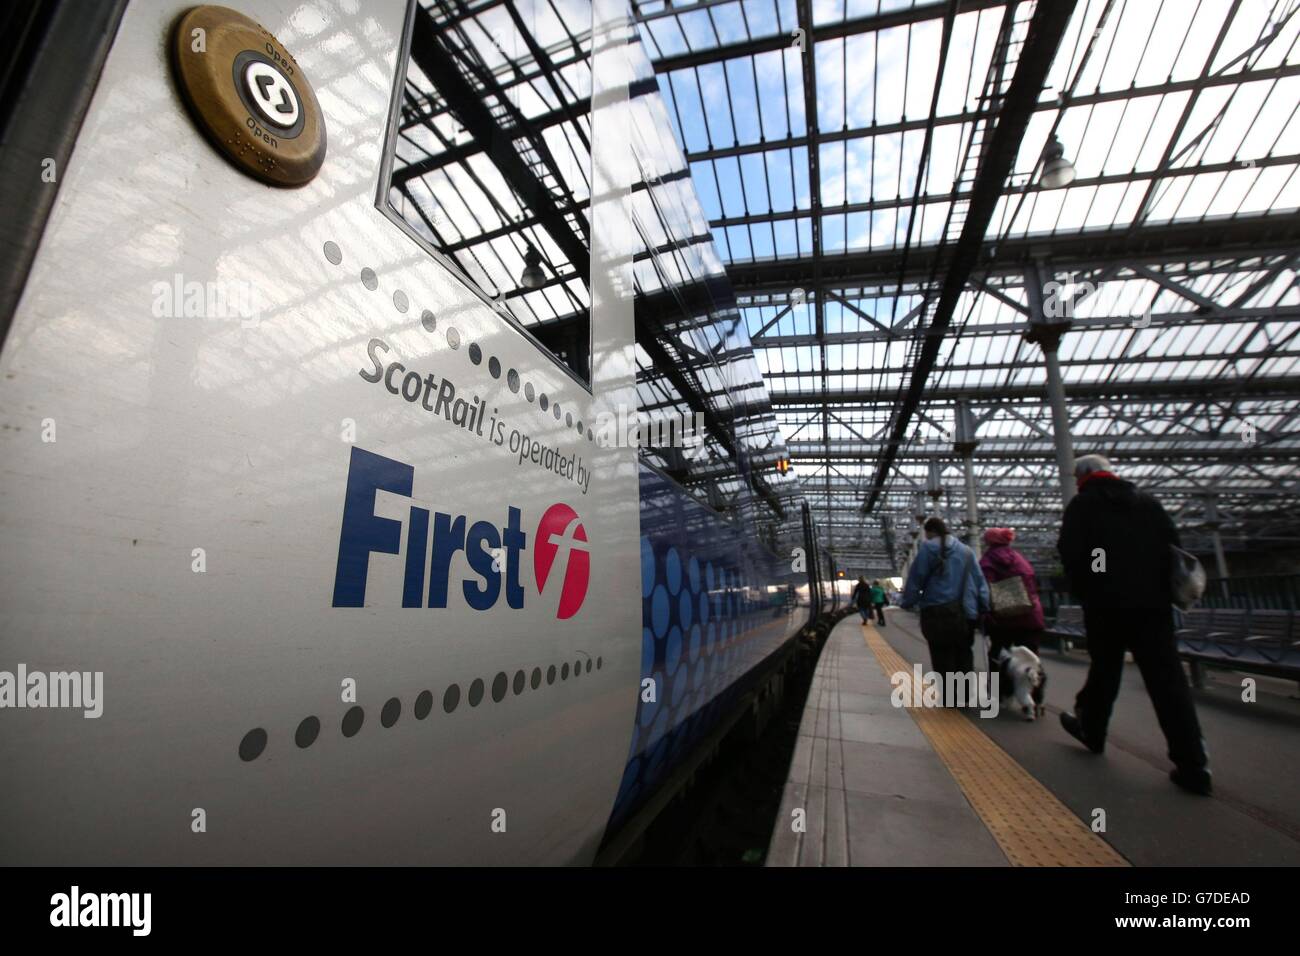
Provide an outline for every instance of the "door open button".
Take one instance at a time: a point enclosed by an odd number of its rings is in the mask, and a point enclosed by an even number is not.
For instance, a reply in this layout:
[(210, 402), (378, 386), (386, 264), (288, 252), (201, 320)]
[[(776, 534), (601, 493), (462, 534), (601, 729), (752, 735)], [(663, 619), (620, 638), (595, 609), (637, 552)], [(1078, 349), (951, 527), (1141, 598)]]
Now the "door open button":
[(248, 98), (265, 121), (284, 129), (292, 128), (297, 122), (300, 112), (299, 100), (291, 83), (277, 68), (263, 61), (255, 60), (247, 63), (243, 78)]
[[(321, 168), (326, 154), (326, 129), (321, 108), (305, 70), (273, 35), (242, 13), (220, 6), (207, 5), (191, 8), (173, 23), (170, 43), (172, 67), (180, 93), (193, 119), (214, 147), (242, 171), (271, 186), (294, 187), (309, 183)], [(196, 50), (195, 36), (206, 36), (206, 46)]]

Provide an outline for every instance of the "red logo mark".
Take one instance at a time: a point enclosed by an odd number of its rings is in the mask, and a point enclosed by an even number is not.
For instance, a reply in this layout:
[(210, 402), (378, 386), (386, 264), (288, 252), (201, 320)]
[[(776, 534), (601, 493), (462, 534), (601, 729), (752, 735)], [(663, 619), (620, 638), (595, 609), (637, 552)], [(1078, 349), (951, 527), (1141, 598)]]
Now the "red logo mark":
[(572, 617), (582, 606), (588, 589), (590, 570), (590, 553), (586, 546), (587, 536), (580, 518), (572, 508), (562, 502), (549, 507), (540, 520), (535, 536), (534, 569), (539, 594), (543, 592), (558, 553), (563, 547), (565, 554), (565, 569), (556, 618), (563, 620)]

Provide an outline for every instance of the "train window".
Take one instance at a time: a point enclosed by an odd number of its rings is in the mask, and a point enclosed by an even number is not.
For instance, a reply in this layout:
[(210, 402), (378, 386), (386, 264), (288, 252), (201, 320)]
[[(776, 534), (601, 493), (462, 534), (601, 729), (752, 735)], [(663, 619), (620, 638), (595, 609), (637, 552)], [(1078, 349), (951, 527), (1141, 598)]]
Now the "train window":
[(410, 6), (408, 38), (400, 68), (379, 199), (381, 209), (506, 317), (520, 327), (583, 383), (590, 383), (589, 199), (590, 195), (590, 8), (583, 4), (556, 5), (540, 0), (495, 4), (418, 0)]
[(643, 169), (630, 208), (641, 248), (634, 261), (639, 417), (643, 425), (639, 445), (642, 460), (669, 476), (690, 494), (721, 515), (751, 528), (785, 521), (785, 509), (766, 473), (765, 461), (782, 453), (775, 421), (731, 288), (707, 234), (695, 232), (698, 204), (681, 156), (656, 145), (641, 131), (667, 125), (653, 123), (654, 106), (639, 102), (635, 108), (652, 114), (632, 129), (639, 157), (659, 157), (663, 169)]

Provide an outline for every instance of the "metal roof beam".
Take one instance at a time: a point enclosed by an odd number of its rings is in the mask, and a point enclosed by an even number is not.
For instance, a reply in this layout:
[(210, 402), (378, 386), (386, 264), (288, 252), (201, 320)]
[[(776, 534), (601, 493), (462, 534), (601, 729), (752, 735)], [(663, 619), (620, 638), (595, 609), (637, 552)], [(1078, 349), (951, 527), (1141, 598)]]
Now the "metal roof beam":
[[(815, 43), (892, 28), (939, 18), (948, 12), (949, 2), (943, 0), (841, 21), (811, 27), (811, 19), (800, 18), (800, 27), (805, 30), (804, 47), (807, 56), (813, 56)], [(771, 35), (664, 57), (653, 61), (655, 73), (663, 74), (771, 51), (789, 49), (794, 42), (791, 34), (778, 33)], [(962, 0), (962, 13), (1004, 6), (1008, 0)], [(694, 7), (682, 7), (675, 11), (684, 14), (690, 12)], [(816, 120), (813, 113), (809, 118), (810, 122)]]
[[(1126, 226), (1078, 231), (1062, 235), (1035, 234), (983, 243), (978, 271), (983, 275), (1023, 277), (1024, 267), (1036, 258), (1059, 271), (1093, 269), (1101, 265), (1230, 258), (1256, 258), (1275, 255), (1293, 255), (1300, 244), (1300, 209), (1258, 215), (1202, 218), (1174, 224), (1150, 225), (1132, 232)], [(775, 260), (730, 263), (726, 270), (738, 295), (775, 291), (785, 294), (793, 287), (811, 288), (811, 261), (806, 257), (785, 257)], [(881, 284), (883, 276), (897, 274), (902, 249), (889, 248), (822, 256), (821, 267), (824, 288)], [(912, 248), (904, 280), (924, 282), (932, 271), (938, 247), (933, 244)]]
[[(1261, 357), (1271, 360), (1282, 358), (1300, 359), (1300, 349), (1279, 350), (1266, 355), (1249, 353), (1243, 354), (1238, 351), (1226, 353), (1201, 353), (1125, 356), (1077, 356), (1059, 361), (1062, 368), (1084, 368), (1102, 366), (1134, 367), (1149, 364), (1175, 364), (1189, 362), (1228, 362), (1251, 361)], [(767, 371), (763, 376), (769, 380), (807, 377), (814, 374), (832, 378), (850, 376), (872, 376), (878, 378), (891, 374), (900, 375), (906, 373), (906, 369), (899, 367), (842, 367), (813, 373), (799, 370)], [(1005, 361), (1001, 362), (944, 364), (943, 372), (972, 372), (1011, 371), (1025, 368), (1025, 362)]]
[[(1164, 313), (1151, 315), (1148, 329), (1179, 328), (1210, 324), (1300, 321), (1300, 305), (1271, 309), (1226, 309), (1217, 313)], [(1133, 329), (1135, 316), (1129, 315), (1079, 317), (1072, 320), (1071, 329), (1076, 332)], [(960, 329), (963, 339), (1007, 335), (1019, 335), (1028, 329), (1027, 323), (1022, 321), (967, 324)], [(862, 344), (893, 341), (895, 337), (879, 331), (863, 330), (858, 332), (828, 333), (825, 338), (827, 344)], [(753, 337), (752, 344), (755, 348), (780, 348), (812, 344), (806, 334), (764, 334)], [(1110, 360), (1122, 365), (1132, 359), (1117, 356)], [(1257, 354), (1243, 354), (1242, 358), (1258, 358)], [(1176, 362), (1180, 357), (1174, 356), (1165, 359)], [(1022, 367), (1024, 363), (1015, 363), (1014, 367)]]
[[(1191, 79), (1066, 97), (1064, 104), (1060, 99), (1042, 100), (1035, 109), (1036, 113), (1137, 99), (1148, 96), (1166, 96), (1196, 88), (1198, 81)], [(693, 163), (778, 150), (805, 147), (809, 144), (809, 137), (791, 135), (784, 138), (766, 139), (757, 142), (710, 148), (686, 153), (687, 160)], [(824, 131), (819, 134), (819, 142), (828, 143), (923, 130), (929, 121), (927, 117), (877, 124), (873, 126)], [(1259, 70), (1249, 70), (1234, 74), (1217, 75), (1201, 86), (1207, 88), (1218, 86), (1236, 86), (1244, 83), (1273, 81), (1300, 75), (1300, 63)], [(968, 111), (936, 117), (935, 128), (974, 122), (989, 118), (989, 111)]]
[[(1122, 185), (1156, 179), (1166, 180), (1191, 176), (1232, 173), (1241, 169), (1243, 160), (1228, 160), (1166, 170), (1142, 170), (1078, 178), (1071, 183), (1071, 188), (1089, 188), (1110, 185)], [(922, 200), (919, 194), (823, 207), (823, 215), (841, 215), (870, 213), (907, 207), (913, 209)], [(716, 228), (787, 221), (807, 218), (813, 213), (805, 207), (788, 210), (753, 213), (710, 220), (710, 228)], [(1258, 168), (1300, 166), (1300, 154), (1279, 154), (1246, 161)], [(945, 193), (926, 193), (924, 203), (935, 205), (971, 200), (973, 191)], [(1013, 196), (1051, 191), (1046, 187), (1036, 183), (1007, 186), (1002, 195)]]
[[(1211, 395), (1227, 395), (1243, 398), (1275, 398), (1300, 399), (1300, 376), (1268, 376), (1249, 379), (1189, 378), (1166, 380), (1116, 381), (1071, 383), (1067, 397), (1070, 405), (1091, 399), (1145, 398), (1159, 401), (1202, 400)], [(1035, 384), (1000, 387), (995, 394), (985, 385), (932, 385), (926, 389), (926, 404), (948, 404), (959, 399), (987, 403), (991, 400), (1020, 399), (1046, 400), (1046, 385)], [(771, 394), (770, 401), (773, 406), (821, 405), (828, 398), (819, 391), (779, 390)], [(880, 405), (880, 396), (875, 390), (855, 389), (835, 392), (828, 396), (831, 402), (839, 406), (862, 404), (874, 407)]]

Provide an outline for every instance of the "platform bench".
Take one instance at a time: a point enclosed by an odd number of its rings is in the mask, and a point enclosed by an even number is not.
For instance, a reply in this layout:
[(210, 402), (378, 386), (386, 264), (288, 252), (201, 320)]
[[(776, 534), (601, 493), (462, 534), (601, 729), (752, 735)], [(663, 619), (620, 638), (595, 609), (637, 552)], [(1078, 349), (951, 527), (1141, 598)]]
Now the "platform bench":
[(1056, 618), (1045, 629), (1046, 634), (1057, 639), (1061, 651), (1067, 651), (1077, 642), (1084, 640), (1086, 636), (1084, 625), (1082, 607), (1075, 605), (1063, 605), (1058, 608)]
[(1300, 639), (1294, 610), (1195, 608), (1181, 614), (1181, 621), (1175, 629), (1179, 655), (1190, 663), (1193, 684), (1198, 687), (1204, 686), (1204, 666), (1209, 665), (1283, 678), (1300, 682)]

